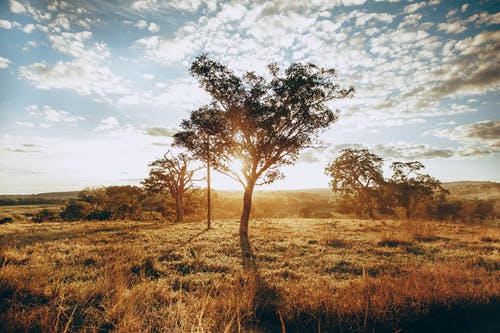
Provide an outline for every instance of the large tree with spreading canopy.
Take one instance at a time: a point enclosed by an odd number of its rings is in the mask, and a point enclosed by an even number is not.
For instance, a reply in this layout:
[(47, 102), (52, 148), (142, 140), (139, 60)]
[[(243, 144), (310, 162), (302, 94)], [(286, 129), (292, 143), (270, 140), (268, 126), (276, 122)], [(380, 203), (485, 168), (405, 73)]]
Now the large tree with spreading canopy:
[(348, 148), (342, 150), (337, 158), (325, 168), (325, 173), (331, 177), (330, 186), (334, 192), (339, 192), (344, 196), (351, 196), (354, 203), (360, 205), (362, 213), (368, 215), (369, 218), (374, 218), (374, 212), (377, 202), (378, 189), (384, 182), (382, 169), (383, 163), (383, 159), (379, 156), (370, 152), (366, 149), (358, 149)]
[[(190, 72), (210, 95), (212, 99), (211, 103), (191, 113), (190, 117), (181, 123), (182, 130), (174, 136), (175, 143), (189, 149), (195, 156), (211, 162), (214, 168), (239, 182), (244, 187), (243, 206), (240, 222), (240, 237), (248, 237), (248, 224), (251, 210), (252, 196), (255, 186), (270, 183), (282, 177), (279, 167), (292, 164), (297, 160), (299, 152), (313, 143), (319, 131), (327, 128), (338, 118), (338, 111), (331, 110), (326, 102), (351, 96), (355, 90), (351, 87), (343, 88), (335, 81), (336, 73), (334, 69), (324, 69), (311, 64), (294, 63), (282, 72), (275, 63), (268, 66), (269, 74), (266, 78), (250, 71), (239, 76), (225, 66), (201, 54), (192, 64)], [(242, 161), (240, 170), (234, 170), (234, 160)]]

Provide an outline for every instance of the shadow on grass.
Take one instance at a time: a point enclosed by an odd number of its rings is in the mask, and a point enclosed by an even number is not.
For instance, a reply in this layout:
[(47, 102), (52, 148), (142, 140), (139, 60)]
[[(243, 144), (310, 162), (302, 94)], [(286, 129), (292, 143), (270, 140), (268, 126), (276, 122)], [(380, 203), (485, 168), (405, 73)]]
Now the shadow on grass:
[(279, 309), (279, 296), (276, 288), (272, 286), (260, 276), (254, 253), (253, 252), (250, 240), (248, 237), (240, 237), (240, 245), (242, 253), (243, 265), (244, 270), (252, 276), (255, 284), (253, 299), (253, 305), (255, 318), (257, 321), (256, 325), (257, 331), (268, 331), (272, 332), (279, 331), (285, 332), (285, 328)]

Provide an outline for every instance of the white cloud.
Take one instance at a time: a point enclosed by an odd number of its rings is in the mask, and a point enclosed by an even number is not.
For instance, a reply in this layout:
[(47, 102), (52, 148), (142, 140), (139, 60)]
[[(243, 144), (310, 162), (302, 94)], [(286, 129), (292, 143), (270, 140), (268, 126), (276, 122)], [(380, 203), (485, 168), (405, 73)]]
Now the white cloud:
[(49, 38), (53, 48), (65, 54), (70, 55), (76, 58), (79, 57), (96, 55), (100, 54), (104, 54), (104, 56), (109, 55), (109, 51), (105, 45), (99, 43), (101, 49), (97, 51), (91, 50), (90, 51), (88, 47), (85, 43), (92, 37), (92, 33), (89, 31), (83, 31), (76, 33), (66, 32), (56, 35), (50, 35)]
[(6, 20), (0, 19), (0, 28), (7, 29), (11, 29), (12, 27), (12, 23), (10, 21)]
[(152, 11), (156, 9), (157, 7), (157, 1), (155, 0), (137, 0), (132, 3), (131, 8), (135, 10), (142, 11)]
[(151, 80), (155, 78), (155, 76), (153, 74), (149, 73), (145, 73), (141, 75), (143, 76), (142, 77), (146, 80)]
[(376, 20), (380, 22), (387, 23), (387, 24), (392, 23), (394, 16), (386, 13), (364, 13), (360, 15), (357, 18), (355, 23), (357, 27), (364, 26), (368, 21), (372, 20)]
[(445, 17), (448, 18), (457, 14), (458, 13), (458, 9), (454, 8), (455, 9), (452, 9), (447, 13)]
[(482, 121), (474, 123), (458, 126), (454, 128), (442, 129), (437, 129), (430, 132), (437, 137), (442, 137), (457, 141), (468, 143), (474, 143), (482, 145), (486, 145), (492, 148), (500, 149), (500, 121)]
[(143, 38), (136, 41), (135, 46), (138, 48), (143, 49), (146, 55), (151, 60), (163, 64), (173, 64), (185, 60), (188, 55), (194, 52), (197, 48), (196, 44), (189, 40), (190, 39), (174, 38), (153, 36), (151, 37)]
[(116, 129), (120, 127), (119, 122), (115, 117), (107, 117), (109, 118), (102, 119), (99, 124), (98, 127), (95, 128), (95, 131), (100, 131), (111, 130)]
[(6, 58), (0, 57), (0, 69), (4, 69), (8, 67), (12, 62), (8, 59)]
[(466, 10), (467, 12), (467, 10), (469, 6), (469, 4), (463, 4), (461, 8), (461, 12), (464, 13)]
[(134, 26), (139, 28), (142, 29), (146, 28), (148, 25), (147, 21), (143, 20), (140, 20), (134, 24)]
[(59, 61), (53, 65), (49, 65), (44, 62), (40, 62), (25, 66), (19, 67), (20, 75), (31, 82), (37, 88), (46, 90), (51, 89), (68, 89), (76, 91), (79, 94), (84, 96), (91, 95), (96, 95), (100, 97), (116, 94), (126, 94), (130, 92), (121, 77), (114, 74), (109, 68), (84, 59), (78, 59), (70, 62)]
[(46, 121), (53, 123), (57, 123), (64, 122), (74, 123), (81, 120), (83, 120), (86, 118), (79, 116), (72, 116), (67, 111), (57, 110), (47, 105), (40, 107), (36, 105), (28, 105), (26, 108), (30, 115), (40, 117)]
[(160, 31), (160, 27), (155, 23), (151, 22), (149, 25), (148, 30), (154, 33), (158, 32)]
[(152, 105), (179, 111), (180, 110), (190, 110), (205, 104), (209, 101), (209, 97), (207, 93), (199, 87), (197, 83), (192, 79), (178, 79), (163, 85), (157, 86), (155, 91), (148, 91), (140, 93), (136, 92), (131, 94), (120, 97), (117, 102), (117, 106), (121, 107), (129, 105)]
[(19, 2), (14, 0), (10, 0), (10, 8), (11, 12), (12, 12), (17, 14), (26, 12), (26, 10), (24, 6), (20, 3)]
[(466, 30), (466, 26), (465, 26), (460, 22), (454, 22), (450, 23), (439, 23), (438, 26), (438, 30), (440, 31), (444, 31), (447, 33), (454, 33), (456, 34), (464, 32)]
[(25, 33), (29, 33), (33, 32), (36, 28), (37, 27), (33, 24), (28, 24), (24, 26), (23, 30)]
[(424, 7), (428, 5), (426, 2), (422, 1), (423, 2), (420, 2), (408, 5), (404, 7), (404, 12), (408, 14), (411, 13), (415, 12)]

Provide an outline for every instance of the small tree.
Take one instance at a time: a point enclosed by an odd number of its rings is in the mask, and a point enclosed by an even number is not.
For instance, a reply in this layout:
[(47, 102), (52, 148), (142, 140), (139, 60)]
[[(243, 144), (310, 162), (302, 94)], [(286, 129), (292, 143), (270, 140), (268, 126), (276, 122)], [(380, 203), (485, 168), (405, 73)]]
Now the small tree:
[(195, 172), (201, 168), (189, 169), (189, 165), (194, 159), (183, 152), (175, 156), (171, 152), (167, 152), (163, 158), (156, 160), (149, 164), (151, 168), (149, 175), (142, 183), (147, 190), (154, 193), (161, 193), (167, 191), (174, 198), (176, 206), (176, 221), (179, 222), (183, 221), (184, 213), (184, 195), (193, 185), (193, 177)]
[(230, 130), (224, 117), (224, 113), (212, 104), (191, 112), (190, 119), (182, 121), (181, 126), (184, 130), (179, 132), (174, 135), (174, 145), (185, 147), (192, 153), (194, 157), (206, 163), (207, 177), (206, 175), (207, 189), (207, 228), (211, 229), (211, 185), (210, 174), (212, 165), (218, 166), (217, 161), (225, 157), (223, 152), (232, 146), (230, 139)]
[[(268, 65), (270, 80), (251, 72), (247, 72), (239, 77), (225, 66), (202, 55), (193, 62), (190, 71), (200, 84), (212, 96), (212, 103), (193, 112), (188, 120), (184, 120), (181, 125), (183, 130), (174, 136), (176, 144), (186, 147), (197, 157), (206, 157), (207, 152), (218, 151), (207, 160), (213, 163), (214, 168), (239, 182), (244, 187), (243, 206), (240, 222), (240, 239), (248, 238), (248, 224), (251, 210), (253, 189), (258, 185), (269, 184), (282, 177), (282, 173), (278, 171), (279, 166), (294, 164), (300, 151), (311, 144), (320, 129), (325, 129), (337, 119), (337, 114), (326, 105), (327, 101), (352, 96), (353, 88), (342, 89), (334, 80), (336, 72), (332, 69), (323, 69), (311, 64), (292, 64), (282, 73), (275, 64)], [(241, 160), (242, 170), (232, 170), (233, 160)], [(205, 141), (207, 149), (200, 148)], [(209, 139), (205, 134), (210, 133)]]
[(390, 165), (393, 172), (390, 182), (393, 187), (396, 197), (396, 203), (405, 209), (405, 214), (407, 219), (411, 219), (418, 204), (425, 201), (433, 198), (436, 192), (441, 197), (449, 191), (442, 188), (440, 182), (436, 179), (427, 174), (420, 172), (424, 169), (424, 165), (418, 161), (412, 161), (408, 162), (394, 162)]
[(374, 218), (374, 210), (377, 204), (377, 189), (384, 182), (382, 170), (383, 159), (377, 155), (369, 152), (366, 148), (360, 150), (348, 148), (341, 151), (340, 155), (330, 164), (325, 169), (325, 173), (331, 177), (330, 186), (334, 192), (340, 192), (347, 201), (349, 196), (360, 208), (362, 214), (367, 214), (369, 218)]

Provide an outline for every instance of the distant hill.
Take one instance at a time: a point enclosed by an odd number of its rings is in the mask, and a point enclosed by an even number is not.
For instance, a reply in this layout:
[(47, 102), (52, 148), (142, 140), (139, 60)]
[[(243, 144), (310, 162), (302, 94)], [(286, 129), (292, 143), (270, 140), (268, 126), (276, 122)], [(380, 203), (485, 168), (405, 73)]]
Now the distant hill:
[(443, 183), (442, 186), (450, 191), (450, 197), (458, 199), (474, 199), (495, 200), (500, 200), (500, 183), (495, 182), (473, 181), (459, 181), (457, 182), (451, 182)]
[(34, 194), (7, 195), (0, 195), (0, 206), (25, 205), (52, 204), (59, 204), (64, 202), (70, 199), (77, 198), (79, 191), (69, 191), (67, 192), (54, 192)]

